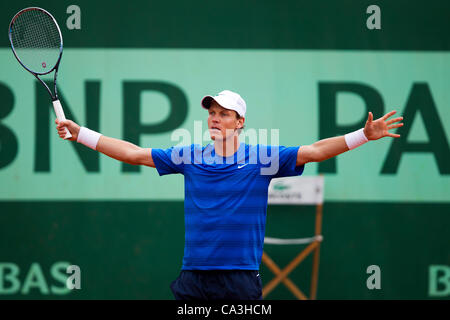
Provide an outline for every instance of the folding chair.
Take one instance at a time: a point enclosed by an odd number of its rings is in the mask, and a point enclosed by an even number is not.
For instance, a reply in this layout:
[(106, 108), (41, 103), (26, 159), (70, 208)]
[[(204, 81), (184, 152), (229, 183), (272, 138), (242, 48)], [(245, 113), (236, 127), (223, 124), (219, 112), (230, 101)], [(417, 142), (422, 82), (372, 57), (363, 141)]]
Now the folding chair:
[(310, 293), (310, 299), (316, 299), (317, 289), (320, 247), (323, 238), (321, 234), (324, 185), (324, 179), (322, 175), (321, 176), (305, 177), (293, 177), (273, 179), (269, 186), (268, 205), (284, 204), (301, 205), (316, 205), (315, 220), (315, 232), (313, 237), (297, 239), (285, 239), (265, 237), (264, 242), (267, 245), (293, 245), (308, 244), (282, 271), (275, 262), (271, 259), (267, 253), (263, 251), (262, 262), (276, 275), (263, 289), (263, 299), (281, 282), (300, 300), (306, 300), (309, 298), (287, 277), (309, 254), (313, 253), (313, 260)]

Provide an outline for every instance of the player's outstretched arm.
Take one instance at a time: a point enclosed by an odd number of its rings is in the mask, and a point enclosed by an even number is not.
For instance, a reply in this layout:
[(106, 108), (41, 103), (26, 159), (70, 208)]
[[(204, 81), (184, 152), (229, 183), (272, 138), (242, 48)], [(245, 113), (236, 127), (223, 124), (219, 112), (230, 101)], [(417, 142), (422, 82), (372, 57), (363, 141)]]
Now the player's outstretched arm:
[(399, 117), (389, 120), (387, 119), (396, 113), (396, 111), (391, 111), (382, 117), (374, 121), (373, 119), (373, 115), (370, 111), (364, 128), (346, 135), (321, 140), (311, 145), (300, 146), (297, 156), (297, 166), (305, 164), (309, 162), (320, 162), (336, 156), (340, 154), (353, 149), (370, 140), (377, 140), (384, 137), (390, 137), (397, 138), (401, 135), (390, 133), (389, 130), (403, 126), (403, 123), (395, 123), (403, 120), (403, 117)]
[[(142, 148), (131, 143), (121, 140), (109, 137), (103, 135), (97, 136), (98, 140), (90, 140), (88, 135), (86, 140), (86, 137), (80, 136), (81, 127), (73, 121), (69, 120), (59, 122), (57, 118), (55, 121), (59, 136), (64, 139), (65, 135), (65, 126), (71, 132), (72, 136), (69, 140), (80, 142), (110, 157), (120, 161), (134, 165), (144, 165), (152, 167), (155, 167), (151, 153), (151, 148)], [(85, 131), (90, 129), (83, 128), (84, 132)]]

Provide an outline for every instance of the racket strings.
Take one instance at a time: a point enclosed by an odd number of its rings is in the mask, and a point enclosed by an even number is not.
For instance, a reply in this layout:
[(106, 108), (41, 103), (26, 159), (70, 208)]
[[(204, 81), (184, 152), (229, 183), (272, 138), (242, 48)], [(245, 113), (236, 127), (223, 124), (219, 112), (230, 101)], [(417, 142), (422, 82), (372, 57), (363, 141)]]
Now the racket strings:
[(26, 67), (37, 73), (46, 73), (53, 69), (59, 58), (62, 41), (59, 30), (54, 20), (47, 14), (39, 10), (29, 10), (19, 14), (11, 28), (11, 41), (17, 56)]

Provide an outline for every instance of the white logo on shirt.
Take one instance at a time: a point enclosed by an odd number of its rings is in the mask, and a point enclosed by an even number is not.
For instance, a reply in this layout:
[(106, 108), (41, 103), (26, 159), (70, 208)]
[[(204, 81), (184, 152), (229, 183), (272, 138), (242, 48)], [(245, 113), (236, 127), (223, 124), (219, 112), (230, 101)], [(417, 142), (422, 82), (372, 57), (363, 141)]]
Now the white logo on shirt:
[(247, 163), (248, 164), (238, 165), (238, 169), (245, 167), (245, 166), (249, 164)]

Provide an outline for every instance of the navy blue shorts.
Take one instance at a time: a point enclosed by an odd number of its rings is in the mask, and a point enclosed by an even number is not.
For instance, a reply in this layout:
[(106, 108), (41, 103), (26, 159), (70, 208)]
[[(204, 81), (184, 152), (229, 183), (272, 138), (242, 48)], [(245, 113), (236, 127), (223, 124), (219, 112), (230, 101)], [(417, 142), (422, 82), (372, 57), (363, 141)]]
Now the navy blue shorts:
[(262, 300), (262, 285), (261, 278), (257, 270), (191, 270), (182, 270), (177, 279), (171, 283), (170, 287), (176, 300)]

